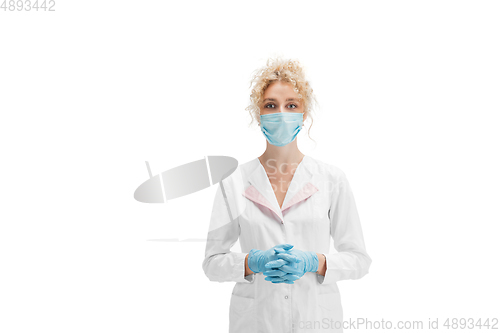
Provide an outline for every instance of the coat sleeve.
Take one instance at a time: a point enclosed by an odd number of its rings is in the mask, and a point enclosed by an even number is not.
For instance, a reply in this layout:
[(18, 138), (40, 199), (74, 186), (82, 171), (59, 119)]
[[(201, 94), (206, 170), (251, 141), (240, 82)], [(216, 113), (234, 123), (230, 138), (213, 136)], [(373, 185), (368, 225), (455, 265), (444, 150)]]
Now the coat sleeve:
[(332, 199), (329, 213), (330, 223), (330, 234), (334, 241), (334, 246), (338, 253), (323, 253), (326, 258), (326, 271), (325, 276), (317, 275), (319, 284), (329, 284), (337, 281), (351, 279), (359, 279), (368, 273), (372, 260), (366, 250), (360, 221), (353, 194), (348, 181), (343, 171)]
[(220, 181), (216, 194), (211, 215), (210, 226), (206, 244), (205, 257), (202, 264), (202, 268), (210, 281), (225, 282), (235, 281), (233, 282), (253, 283), (255, 274), (250, 274), (245, 277), (245, 258), (247, 253), (232, 252), (231, 249), (238, 239), (240, 232), (239, 220), (237, 216), (232, 216), (229, 203), (231, 193), (224, 191), (224, 186)]

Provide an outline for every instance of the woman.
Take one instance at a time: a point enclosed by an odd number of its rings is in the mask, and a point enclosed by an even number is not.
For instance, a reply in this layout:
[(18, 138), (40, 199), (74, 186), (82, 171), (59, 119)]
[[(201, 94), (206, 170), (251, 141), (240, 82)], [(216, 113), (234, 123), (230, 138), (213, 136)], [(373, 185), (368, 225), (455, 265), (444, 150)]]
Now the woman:
[[(209, 280), (221, 282), (236, 281), (230, 301), (230, 333), (261, 332), (342, 332), (342, 308), (337, 281), (348, 279), (359, 279), (368, 273), (372, 261), (366, 251), (360, 222), (352, 192), (344, 172), (338, 168), (305, 155), (298, 149), (296, 137), (311, 112), (314, 96), (298, 61), (271, 59), (254, 75), (251, 103), (247, 109), (258, 122), (267, 141), (266, 150), (261, 156), (239, 166), (218, 188), (212, 212), (203, 268)], [(230, 251), (239, 238), (242, 253)], [(335, 251), (330, 251), (330, 236), (334, 241)]]

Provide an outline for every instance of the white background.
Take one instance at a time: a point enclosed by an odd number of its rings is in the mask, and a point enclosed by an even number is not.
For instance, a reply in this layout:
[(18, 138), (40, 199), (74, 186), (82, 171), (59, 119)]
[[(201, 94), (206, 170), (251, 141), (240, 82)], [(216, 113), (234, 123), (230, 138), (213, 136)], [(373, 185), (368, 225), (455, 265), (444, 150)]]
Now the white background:
[(476, 319), (499, 316), (499, 178), (500, 6), (499, 1), (254, 1), (240, 2), (122, 1), (56, 1), (55, 12), (0, 11), (0, 133), (1, 147), (0, 198), (0, 332), (164, 332), (227, 331), (230, 293), (235, 283), (211, 283), (202, 271), (205, 242), (162, 242), (149, 239), (205, 238), (216, 186), (160, 205), (138, 203), (132, 194), (149, 176), (144, 162), (149, 160), (154, 174), (208, 155), (229, 155), (244, 163), (261, 155), (266, 141), (257, 125), (248, 126), (249, 81), (253, 70), (263, 65), (268, 57), (276, 55), (298, 59), (303, 64), (320, 104), (310, 133), (316, 144), (307, 137), (309, 122), (297, 138), (301, 152), (343, 169), (351, 183), (361, 218), (367, 249), (373, 261), (369, 274), (360, 280), (339, 282), (345, 318), (366, 318), (373, 321), (421, 320), (472, 317)]

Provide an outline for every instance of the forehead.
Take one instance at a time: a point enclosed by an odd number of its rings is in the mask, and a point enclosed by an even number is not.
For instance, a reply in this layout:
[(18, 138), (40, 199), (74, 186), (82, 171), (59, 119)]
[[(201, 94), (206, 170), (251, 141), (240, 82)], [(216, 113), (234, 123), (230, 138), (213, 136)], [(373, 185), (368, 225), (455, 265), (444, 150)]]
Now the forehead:
[(278, 81), (270, 84), (266, 89), (264, 93), (264, 98), (271, 96), (275, 96), (280, 97), (278, 96), (289, 97), (298, 97), (298, 94), (293, 90), (293, 86), (291, 83)]

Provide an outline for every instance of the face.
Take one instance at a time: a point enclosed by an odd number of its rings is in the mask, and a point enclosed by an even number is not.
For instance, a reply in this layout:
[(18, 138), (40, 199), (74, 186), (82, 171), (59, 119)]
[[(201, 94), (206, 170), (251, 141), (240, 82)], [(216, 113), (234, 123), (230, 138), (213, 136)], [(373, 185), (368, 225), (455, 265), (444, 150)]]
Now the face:
[[(277, 81), (272, 83), (266, 88), (260, 108), (260, 115), (282, 112), (288, 112), (303, 113), (304, 109), (303, 102), (299, 100), (298, 94), (294, 91), (291, 83)], [(306, 114), (304, 114), (304, 122), (306, 118)]]

